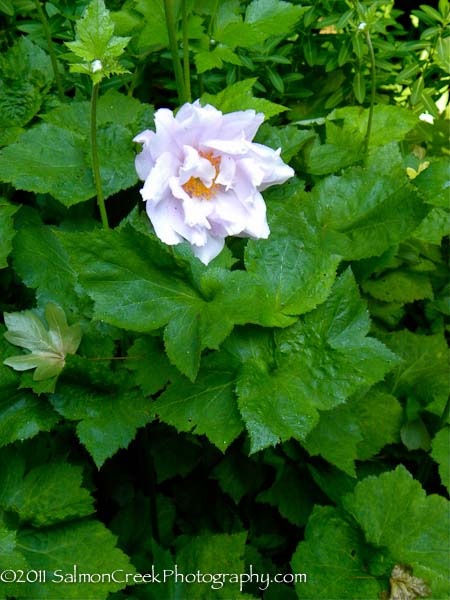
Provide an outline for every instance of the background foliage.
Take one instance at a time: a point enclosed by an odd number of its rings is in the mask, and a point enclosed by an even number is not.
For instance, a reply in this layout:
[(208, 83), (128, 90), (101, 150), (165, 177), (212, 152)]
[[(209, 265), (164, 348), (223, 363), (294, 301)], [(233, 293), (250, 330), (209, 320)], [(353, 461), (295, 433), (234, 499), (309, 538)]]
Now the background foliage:
[[(335, 599), (396, 597), (395, 565), (405, 565), (433, 599), (449, 598), (449, 478), (450, 430), (448, 388), (449, 246), (448, 99), (450, 41), (448, 0), (418, 5), (390, 0), (359, 2), (324, 0), (308, 4), (278, 0), (191, 0), (174, 2), (177, 43), (185, 69), (185, 92), (226, 112), (254, 108), (267, 116), (256, 140), (278, 149), (297, 172), (294, 180), (265, 193), (272, 236), (260, 241), (229, 239), (228, 247), (207, 268), (193, 257), (187, 244), (169, 248), (156, 239), (139, 200), (132, 136), (153, 125), (154, 108), (178, 105), (163, 0), (112, 0), (106, 4), (85, 1), (0, 0), (1, 35), (0, 80), (0, 306), (5, 316), (0, 333), (0, 569), (38, 569), (106, 573), (114, 569), (140, 573), (177, 566), (184, 572), (221, 572), (308, 573), (307, 584), (273, 584), (263, 593), (256, 584), (211, 591), (210, 585), (142, 585), (98, 584), (0, 583), (0, 598), (160, 599), (193, 598)], [(92, 166), (91, 78), (99, 93), (96, 124), (99, 168), (111, 229), (102, 228), (95, 203), (96, 181)]]

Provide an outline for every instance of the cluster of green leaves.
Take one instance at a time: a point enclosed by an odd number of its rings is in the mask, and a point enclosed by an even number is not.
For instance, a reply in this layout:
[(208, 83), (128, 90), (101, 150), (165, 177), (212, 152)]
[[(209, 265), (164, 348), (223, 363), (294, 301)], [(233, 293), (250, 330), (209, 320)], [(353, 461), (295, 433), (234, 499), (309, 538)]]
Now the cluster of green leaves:
[[(187, 41), (198, 96), (225, 112), (252, 108), (273, 119), (260, 128), (256, 141), (279, 149), (298, 175), (283, 186), (265, 192), (271, 234), (268, 240), (233, 240), (207, 268), (194, 257), (187, 243), (168, 248), (157, 239), (140, 204), (132, 138), (153, 123), (152, 100), (174, 96), (163, 0), (117, 0), (110, 3), (60, 0), (45, 4), (44, 23), (34, 2), (0, 0), (0, 8), (9, 24), (0, 65), (0, 182), (0, 299), (4, 322), (0, 328), (0, 569), (46, 570), (47, 583), (1, 583), (0, 596), (8, 599), (61, 598), (132, 600), (199, 598), (329, 599), (395, 597), (396, 580), (414, 598), (408, 584), (437, 600), (450, 597), (448, 555), (450, 474), (448, 381), (449, 253), (449, 172), (442, 134), (449, 123), (442, 83), (435, 77), (447, 72), (449, 2), (412, 10), (413, 35), (403, 30), (393, 2), (317, 2), (310, 6), (283, 0), (185, 1), (189, 21), (183, 31), (183, 1), (174, 3), (180, 46)], [(253, 581), (242, 590), (230, 581), (221, 589), (178, 582), (129, 586), (119, 582), (53, 584), (50, 575), (57, 569), (71, 574), (74, 564), (87, 573), (142, 573), (177, 568), (184, 573), (307, 573), (307, 583), (271, 585), (264, 591)], [(97, 107), (97, 137), (101, 179), (113, 229), (101, 229), (92, 199), (96, 191), (91, 165), (89, 78), (102, 87)], [(370, 61), (366, 32), (373, 43), (377, 71), (375, 106), (367, 107)], [(65, 98), (60, 99), (44, 27), (50, 30)], [(424, 110), (436, 118), (433, 125), (417, 119)]]

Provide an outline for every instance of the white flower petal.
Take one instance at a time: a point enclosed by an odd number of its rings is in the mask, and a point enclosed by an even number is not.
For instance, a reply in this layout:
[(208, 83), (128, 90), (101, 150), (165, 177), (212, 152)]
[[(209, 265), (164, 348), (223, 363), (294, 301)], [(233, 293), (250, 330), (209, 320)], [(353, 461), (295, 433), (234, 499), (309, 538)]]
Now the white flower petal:
[(202, 145), (202, 149), (210, 150), (214, 150), (225, 153), (233, 155), (242, 155), (247, 154), (249, 150), (252, 143), (246, 140), (244, 134), (231, 140), (212, 139), (206, 139)]
[(195, 245), (192, 247), (194, 255), (198, 258), (206, 265), (217, 256), (222, 250), (224, 246), (224, 237), (215, 237), (210, 235), (207, 240), (205, 244), (201, 246)]
[(154, 131), (146, 130), (133, 138), (133, 142), (143, 144), (142, 151), (135, 157), (135, 166), (138, 176), (141, 180), (145, 180), (154, 166), (154, 162), (151, 151), (151, 142), (155, 135)]
[(264, 120), (264, 113), (257, 113), (251, 109), (234, 112), (223, 115), (223, 124), (220, 132), (223, 139), (233, 139), (239, 136), (244, 132), (245, 137), (248, 141), (252, 141), (258, 129)]
[(141, 190), (141, 194), (144, 200), (156, 203), (166, 196), (169, 191), (169, 179), (176, 173), (178, 166), (178, 161), (171, 153), (165, 152), (157, 159), (155, 164), (149, 175), (145, 181), (143, 188)]
[(155, 230), (156, 235), (165, 243), (169, 245), (175, 245), (183, 241), (184, 236), (181, 232), (185, 226), (181, 208), (175, 200), (169, 198), (165, 201), (158, 204), (147, 202), (146, 206), (146, 210)]
[(225, 186), (226, 190), (230, 189), (233, 185), (233, 181), (235, 177), (236, 169), (236, 162), (232, 157), (224, 154), (221, 158), (219, 173), (214, 183)]
[(178, 158), (181, 159), (182, 153), (182, 147), (185, 143), (182, 134), (181, 128), (174, 118), (171, 110), (162, 108), (156, 111), (154, 117), (156, 134), (152, 141), (151, 149), (153, 158), (156, 160), (160, 155), (166, 152), (177, 155)]
[(178, 112), (175, 118), (182, 132), (184, 143), (194, 146), (199, 146), (206, 133), (209, 137), (213, 133), (218, 132), (222, 124), (223, 117), (222, 113), (210, 105), (202, 107), (198, 100), (192, 104), (184, 104)]
[(248, 153), (248, 157), (253, 159), (257, 162), (259, 167), (264, 173), (263, 180), (258, 186), (258, 190), (262, 191), (272, 185), (284, 183), (295, 174), (294, 170), (289, 166), (283, 162), (280, 156), (280, 148), (276, 151), (260, 144), (252, 143)]
[(264, 166), (258, 161), (253, 158), (244, 158), (238, 161), (238, 168), (239, 176), (243, 178), (249, 182), (251, 187), (252, 191), (259, 186), (260, 186), (264, 179), (265, 175)]
[(270, 230), (267, 222), (266, 213), (266, 206), (263, 198), (259, 192), (255, 192), (249, 212), (249, 216), (246, 227), (239, 235), (245, 237), (250, 237), (256, 239), (267, 239), (270, 233)]
[(172, 177), (169, 181), (169, 186), (173, 196), (181, 201), (180, 204), (183, 209), (185, 223), (190, 227), (200, 226), (209, 229), (210, 225), (208, 221), (208, 215), (212, 212), (213, 208), (212, 202), (199, 198), (192, 198), (184, 191), (176, 177)]
[(211, 186), (216, 175), (216, 171), (214, 167), (208, 159), (202, 157), (195, 148), (187, 145), (183, 147), (185, 158), (179, 172), (180, 183), (183, 184), (187, 182), (191, 177), (201, 179), (206, 187), (211, 187)]
[(208, 220), (212, 225), (212, 231), (216, 236), (220, 232), (224, 237), (228, 235), (238, 235), (245, 229), (249, 218), (249, 212), (247, 208), (239, 199), (233, 191), (218, 193), (210, 203), (213, 204), (213, 210)]

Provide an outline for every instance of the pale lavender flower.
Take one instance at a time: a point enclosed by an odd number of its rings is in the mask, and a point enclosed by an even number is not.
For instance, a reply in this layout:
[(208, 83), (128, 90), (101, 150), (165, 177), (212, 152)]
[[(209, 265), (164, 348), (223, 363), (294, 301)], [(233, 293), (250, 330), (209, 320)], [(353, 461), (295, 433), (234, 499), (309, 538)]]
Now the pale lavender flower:
[(272, 185), (282, 183), (294, 175), (294, 170), (280, 159), (280, 150), (275, 151), (263, 145), (251, 142), (264, 118), (263, 114), (248, 110), (224, 114), (210, 105), (203, 106), (197, 101), (183, 105), (175, 116), (170, 109), (159, 109), (155, 114), (156, 133), (147, 129), (135, 137), (134, 141), (143, 144), (142, 152), (136, 156), (136, 171), (144, 183), (140, 193), (146, 202), (146, 210), (158, 237), (166, 244), (174, 245), (186, 240), (191, 244), (194, 254), (206, 265), (223, 249), (225, 237), (230, 235), (257, 239), (269, 237), (269, 229), (266, 218), (266, 208), (261, 191)]

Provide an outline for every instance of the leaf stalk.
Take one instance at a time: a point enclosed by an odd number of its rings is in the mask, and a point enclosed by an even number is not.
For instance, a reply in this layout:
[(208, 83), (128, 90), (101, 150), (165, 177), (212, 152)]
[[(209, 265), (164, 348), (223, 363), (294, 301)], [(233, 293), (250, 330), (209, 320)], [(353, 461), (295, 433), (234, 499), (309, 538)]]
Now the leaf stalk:
[(189, 21), (188, 18), (186, 0), (182, 0), (182, 20), (183, 42), (183, 65), (184, 81), (186, 101), (191, 103), (192, 99), (191, 92), (190, 73), (189, 50), (188, 25)]
[(177, 40), (177, 33), (175, 24), (174, 5), (174, 0), (164, 0), (165, 15), (171, 53), (179, 101), (180, 104), (184, 104), (187, 100), (184, 77), (183, 71), (179, 54)]
[(110, 229), (105, 204), (102, 187), (98, 154), (97, 137), (97, 104), (99, 89), (99, 83), (93, 84), (91, 99), (91, 108), (90, 131), (91, 143), (92, 165), (95, 183), (97, 198), (97, 203), (99, 208), (102, 224), (105, 229)]
[(376, 64), (374, 51), (370, 33), (367, 29), (364, 31), (369, 53), (371, 65), (371, 90), (369, 111), (367, 127), (364, 143), (364, 153), (367, 154), (369, 145), (372, 126), (374, 106), (375, 104), (376, 82)]

